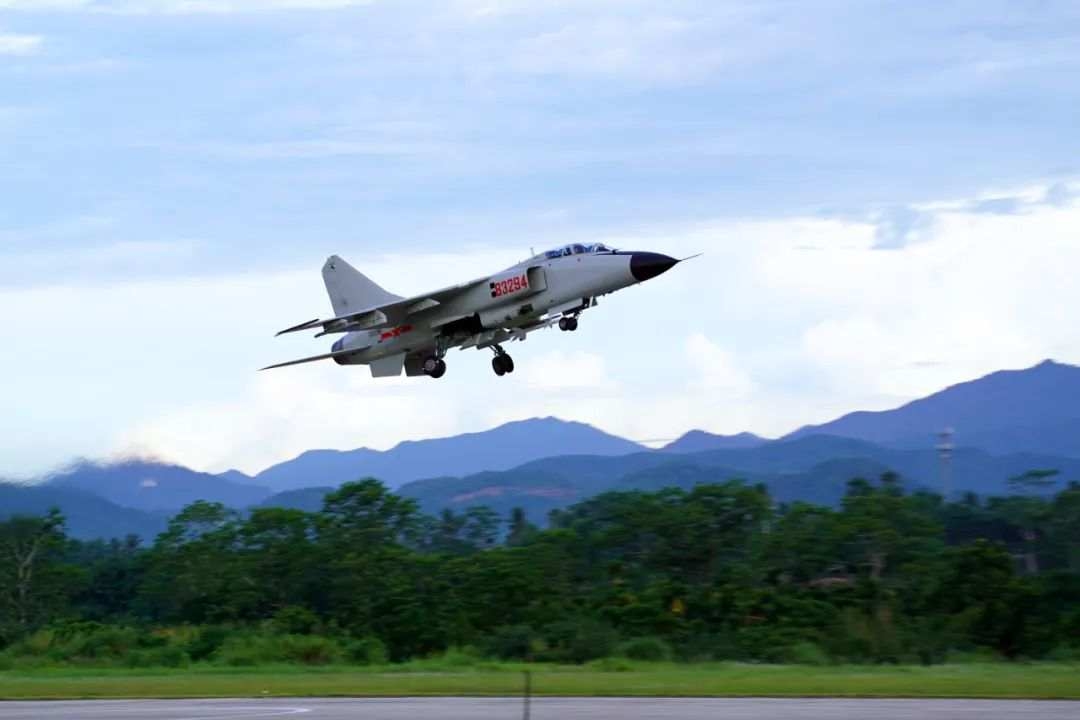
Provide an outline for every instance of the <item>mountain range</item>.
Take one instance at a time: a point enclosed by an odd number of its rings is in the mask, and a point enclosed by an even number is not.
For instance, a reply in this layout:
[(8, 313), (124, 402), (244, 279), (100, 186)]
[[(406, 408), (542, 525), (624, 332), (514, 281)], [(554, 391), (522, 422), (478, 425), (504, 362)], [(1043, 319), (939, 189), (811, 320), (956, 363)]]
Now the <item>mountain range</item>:
[(741, 449), (758, 447), (770, 441), (766, 438), (747, 432), (740, 433), (735, 435), (716, 435), (700, 430), (692, 430), (662, 448), (665, 452), (690, 453), (724, 449)]
[(889, 411), (852, 413), (825, 424), (801, 428), (786, 438), (823, 434), (860, 439), (893, 447), (924, 448), (935, 444), (935, 434), (947, 427), (955, 428), (960, 445), (984, 449), (995, 454), (1030, 452), (1080, 457), (1080, 367), (1047, 361), (1026, 370), (999, 371), (974, 381), (962, 383)]
[(738, 478), (767, 484), (777, 499), (835, 502), (852, 476), (874, 477), (889, 469), (899, 473), (909, 487), (944, 488), (941, 461), (935, 447), (940, 429), (954, 427), (956, 444), (948, 480), (950, 492), (1005, 493), (1009, 478), (1032, 469), (1056, 469), (1067, 479), (1080, 478), (1080, 368), (1048, 361), (1026, 370), (1000, 372), (954, 386), (889, 411), (855, 413), (772, 440), (747, 433), (725, 436), (694, 430), (657, 451), (584, 424), (546, 417), (510, 423), (485, 432), (402, 443), (389, 450), (313, 450), (251, 476), (235, 471), (219, 474), (200, 473), (178, 465), (136, 459), (107, 464), (80, 461), (32, 485), (0, 484), (0, 515), (43, 512), (55, 505), (68, 516), (71, 533), (80, 537), (135, 533), (148, 537), (162, 528), (168, 515), (198, 498), (241, 508), (267, 504), (316, 509), (327, 491), (347, 481), (374, 475), (431, 511), (485, 504), (503, 512), (520, 504), (539, 522), (548, 511), (612, 488), (648, 489)]
[[(234, 470), (220, 475), (198, 472), (178, 465), (142, 460), (127, 460), (106, 464), (82, 461), (50, 475), (45, 484), (56, 490), (67, 488), (95, 494), (118, 505), (146, 511), (174, 510), (200, 499), (209, 499), (236, 507), (243, 507), (257, 503), (271, 494), (268, 489), (251, 484), (251, 479)], [(243, 478), (247, 482), (240, 482), (236, 478)]]
[(1027, 453), (996, 455), (974, 448), (960, 448), (953, 453), (947, 475), (943, 474), (940, 456), (935, 449), (904, 450), (836, 436), (815, 435), (771, 442), (756, 447), (714, 450), (695, 453), (643, 453), (613, 458), (583, 456), (547, 458), (504, 472), (487, 472), (459, 478), (437, 478), (408, 483), (397, 491), (418, 501), (423, 509), (432, 513), (447, 507), (459, 511), (471, 505), (487, 505), (506, 515), (514, 506), (524, 507), (534, 522), (542, 522), (548, 511), (575, 503), (607, 490), (658, 490), (665, 487), (689, 488), (700, 483), (737, 479), (767, 485), (773, 498), (781, 502), (804, 501), (832, 505), (844, 496), (848, 481), (856, 477), (875, 480), (887, 471), (898, 472), (906, 488), (945, 492), (947, 483), (949, 496), (970, 491), (982, 495), (1004, 495), (1012, 491), (1009, 480), (1033, 469), (1058, 470), (1060, 480), (1080, 478), (1080, 459)]
[(15, 483), (0, 483), (0, 519), (14, 515), (44, 516), (52, 508), (58, 508), (65, 516), (67, 531), (73, 536), (82, 539), (122, 537), (132, 534), (145, 538), (152, 538), (164, 530), (168, 522), (169, 512), (151, 512), (120, 506), (92, 493), (72, 488), (54, 487), (48, 484), (30, 485)]
[(554, 418), (541, 418), (508, 423), (485, 432), (469, 433), (452, 437), (402, 442), (386, 452), (362, 448), (350, 451), (310, 450), (292, 460), (275, 465), (257, 474), (250, 482), (279, 492), (322, 484), (335, 484), (364, 477), (376, 477), (392, 488), (412, 480), (440, 475), (464, 475), (487, 470), (506, 470), (536, 459), (564, 454), (587, 454), (601, 456), (621, 455), (646, 450), (644, 446), (607, 433), (583, 423), (562, 421)]

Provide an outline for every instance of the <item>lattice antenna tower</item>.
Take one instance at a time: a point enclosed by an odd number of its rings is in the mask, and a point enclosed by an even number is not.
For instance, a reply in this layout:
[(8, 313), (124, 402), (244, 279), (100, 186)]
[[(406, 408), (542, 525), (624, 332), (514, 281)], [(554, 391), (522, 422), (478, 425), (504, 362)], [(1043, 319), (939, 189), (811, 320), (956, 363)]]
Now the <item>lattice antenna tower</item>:
[(938, 435), (938, 443), (936, 447), (940, 461), (939, 469), (943, 498), (947, 502), (951, 494), (952, 488), (952, 461), (955, 448), (954, 439), (955, 430), (951, 427), (945, 427)]

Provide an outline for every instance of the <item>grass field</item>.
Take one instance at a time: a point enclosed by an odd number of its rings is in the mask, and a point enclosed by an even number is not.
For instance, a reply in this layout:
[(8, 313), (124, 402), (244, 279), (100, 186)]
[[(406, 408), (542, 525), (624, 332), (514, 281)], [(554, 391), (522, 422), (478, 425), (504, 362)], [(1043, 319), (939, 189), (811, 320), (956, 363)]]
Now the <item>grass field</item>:
[[(585, 667), (531, 666), (533, 694), (568, 696), (760, 696), (1041, 698), (1080, 699), (1080, 664), (962, 664), (925, 667), (825, 667), (724, 664), (681, 665), (605, 661)], [(511, 664), (451, 670), (425, 670), (409, 667), (405, 670), (334, 667), (314, 669), (279, 667), (232, 669), (208, 666), (179, 670), (48, 669), (0, 672), (0, 699), (239, 697), (264, 696), (332, 696), (513, 695), (522, 693), (524, 665)]]

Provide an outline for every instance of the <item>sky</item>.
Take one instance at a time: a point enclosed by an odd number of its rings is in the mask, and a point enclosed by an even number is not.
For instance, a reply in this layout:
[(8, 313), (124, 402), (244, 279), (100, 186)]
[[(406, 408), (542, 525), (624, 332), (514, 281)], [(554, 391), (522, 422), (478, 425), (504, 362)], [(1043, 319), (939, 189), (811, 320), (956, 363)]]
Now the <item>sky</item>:
[[(639, 1), (635, 0), (0, 0), (0, 476), (26, 479), (79, 458), (155, 457), (199, 469), (256, 471), (310, 448), (392, 447), (397, 442), (485, 429), (509, 420), (554, 415), (643, 441), (675, 437), (692, 428), (774, 436), (857, 409), (883, 409), (998, 369), (1030, 366), (1046, 358), (1080, 364), (1080, 82), (1080, 5), (1074, 2), (879, 2), (872, 0)], [(572, 241), (599, 241), (621, 248), (704, 255), (648, 283), (605, 298), (575, 333), (539, 332), (512, 348), (518, 372), (496, 379), (486, 353), (452, 351), (446, 377), (373, 380), (365, 369), (315, 363), (259, 374), (263, 365), (326, 351), (329, 340), (272, 333), (331, 311), (318, 272), (327, 254), (340, 254), (392, 292), (407, 295), (489, 274), (542, 249)]]

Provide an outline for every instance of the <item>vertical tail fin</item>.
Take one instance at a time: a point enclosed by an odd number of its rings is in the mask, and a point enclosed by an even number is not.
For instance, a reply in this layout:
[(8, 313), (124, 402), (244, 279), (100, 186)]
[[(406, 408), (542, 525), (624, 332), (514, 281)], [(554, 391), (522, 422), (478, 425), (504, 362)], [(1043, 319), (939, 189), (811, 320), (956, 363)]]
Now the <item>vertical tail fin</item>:
[(324, 281), (335, 315), (339, 316), (382, 305), (402, 299), (401, 297), (385, 290), (354, 268), (340, 257), (334, 255), (328, 258), (322, 269)]

